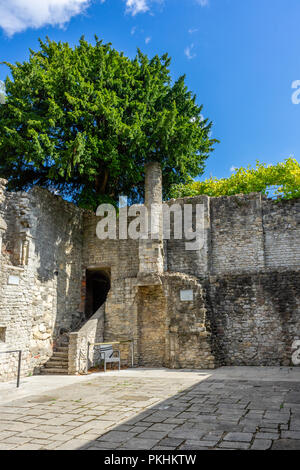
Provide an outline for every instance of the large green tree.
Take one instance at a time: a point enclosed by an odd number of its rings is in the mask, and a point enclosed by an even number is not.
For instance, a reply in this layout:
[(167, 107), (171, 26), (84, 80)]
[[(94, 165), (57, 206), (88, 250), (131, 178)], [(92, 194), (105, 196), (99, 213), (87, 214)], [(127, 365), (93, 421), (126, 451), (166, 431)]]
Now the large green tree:
[(30, 50), (29, 60), (22, 63), (11, 64), (4, 62), (12, 72), (5, 82), (6, 94), (5, 103), (0, 106), (0, 176), (7, 178), (11, 189), (26, 189), (34, 184), (58, 190), (62, 195), (70, 197), (81, 206), (93, 208), (100, 202), (109, 200), (116, 201), (120, 193), (129, 196), (133, 202), (143, 198), (144, 163), (155, 160), (161, 162), (163, 170), (164, 186), (164, 196), (168, 197), (172, 184), (186, 183), (203, 172), (205, 161), (217, 140), (210, 139), (212, 123), (202, 117), (202, 107), (196, 103), (196, 97), (187, 89), (184, 75), (173, 83), (170, 75), (168, 54), (150, 59), (139, 51), (134, 59), (130, 59), (96, 38), (94, 44), (90, 44), (82, 37), (77, 47), (72, 48), (66, 43), (57, 43), (48, 39), (44, 42), (40, 40), (40, 49), (36, 51)]

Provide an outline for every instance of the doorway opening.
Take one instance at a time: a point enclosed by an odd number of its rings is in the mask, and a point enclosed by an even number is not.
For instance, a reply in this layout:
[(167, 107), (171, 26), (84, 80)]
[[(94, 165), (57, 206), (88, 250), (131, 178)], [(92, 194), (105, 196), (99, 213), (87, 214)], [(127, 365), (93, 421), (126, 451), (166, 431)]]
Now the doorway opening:
[(106, 269), (87, 269), (86, 274), (86, 299), (85, 314), (87, 320), (96, 313), (96, 311), (105, 303), (109, 291), (111, 286), (110, 279), (110, 270)]

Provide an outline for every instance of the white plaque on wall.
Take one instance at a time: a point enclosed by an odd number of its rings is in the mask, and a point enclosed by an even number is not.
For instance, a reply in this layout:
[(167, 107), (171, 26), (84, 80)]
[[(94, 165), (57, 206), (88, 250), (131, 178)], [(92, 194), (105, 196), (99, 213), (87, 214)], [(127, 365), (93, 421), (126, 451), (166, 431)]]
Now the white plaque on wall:
[(180, 300), (183, 301), (194, 301), (193, 290), (181, 290), (180, 293)]
[(14, 275), (10, 275), (8, 278), (8, 285), (19, 285), (20, 283), (20, 279), (19, 277)]

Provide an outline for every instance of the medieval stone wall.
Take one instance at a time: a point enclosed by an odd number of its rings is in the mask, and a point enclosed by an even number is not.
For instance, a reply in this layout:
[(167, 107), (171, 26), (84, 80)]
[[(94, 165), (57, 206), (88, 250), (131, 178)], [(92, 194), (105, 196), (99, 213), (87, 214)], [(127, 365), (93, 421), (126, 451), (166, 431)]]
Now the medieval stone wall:
[[(270, 201), (259, 194), (216, 198), (204, 196), (169, 201), (168, 206), (191, 204), (196, 215), (196, 204), (202, 204), (204, 213), (204, 231), (201, 249), (188, 251), (185, 244), (188, 240), (171, 239), (162, 243), (161, 239), (141, 243), (135, 240), (114, 240), (100, 240), (95, 233), (99, 218), (92, 213), (83, 211), (44, 190), (36, 188), (27, 193), (5, 193), (5, 182), (0, 179), (0, 239), (2, 243), (0, 261), (0, 349), (19, 348), (23, 350), (23, 375), (33, 373), (51, 356), (53, 345), (61, 331), (72, 331), (85, 311), (87, 269), (103, 272), (109, 277), (111, 286), (104, 308), (104, 342), (134, 339), (134, 360), (136, 365), (179, 367), (213, 367), (217, 365), (268, 365), (291, 364), (291, 345), (300, 335), (299, 275), (300, 271), (300, 200), (279, 202)], [(17, 357), (0, 355), (0, 380), (6, 380), (15, 376)], [(129, 345), (121, 345), (123, 364), (129, 364), (131, 359)], [(147, 196), (159, 202), (160, 184), (156, 185), (148, 178), (154, 193)], [(192, 300), (181, 300), (181, 291), (189, 291)]]
[(199, 252), (185, 250), (186, 239), (180, 240), (171, 239), (167, 244), (167, 269), (174, 272), (182, 272), (189, 273), (201, 278), (210, 275), (257, 272), (266, 270), (291, 269), (300, 270), (300, 199), (295, 200), (277, 202), (256, 194), (214, 198), (203, 196), (173, 200), (168, 204), (193, 204), (194, 215), (196, 204), (204, 204), (205, 223), (204, 242), (203, 249)]
[(265, 254), (265, 260), (266, 268), (270, 270), (276, 269), (300, 271), (300, 199), (289, 201), (283, 201), (276, 203), (264, 199), (262, 206)]
[(292, 345), (295, 340), (300, 339), (300, 270), (296, 271), (268, 272), (253, 274), (227, 275), (215, 277), (211, 277), (207, 285), (207, 304), (212, 331), (212, 348), (216, 354), (217, 364), (222, 365), (272, 366), (279, 365), (287, 366), (291, 365)]
[[(92, 215), (85, 217), (84, 267), (107, 268), (111, 273), (111, 288), (105, 307), (105, 340), (135, 339), (135, 364), (178, 367), (208, 367), (225, 364), (236, 365), (291, 364), (291, 344), (300, 337), (299, 324), (299, 304), (295, 300), (292, 311), (290, 307), (300, 288), (296, 281), (300, 268), (300, 234), (299, 225), (300, 201), (273, 202), (257, 194), (252, 195), (212, 198), (205, 196), (170, 201), (168, 206), (192, 204), (194, 217), (196, 213), (196, 203), (204, 206), (204, 234), (201, 251), (186, 251), (186, 239), (165, 241), (165, 271), (169, 272), (171, 277), (160, 274), (160, 263), (158, 258), (158, 280), (143, 280), (141, 271), (145, 263), (139, 264), (139, 243), (133, 240), (125, 241), (99, 240), (96, 236), (96, 224), (99, 219)], [(189, 285), (196, 297), (192, 303), (180, 301), (179, 294), (181, 289), (188, 289)], [(203, 303), (197, 296), (198, 289), (202, 289)], [(281, 299), (288, 293), (292, 299), (286, 302)], [(202, 323), (198, 320), (202, 312), (207, 312)], [(149, 241), (149, 253), (156, 242)], [(288, 320), (283, 330), (282, 326), (291, 315), (294, 321)], [(201, 336), (198, 331), (200, 322), (203, 330)], [(144, 254), (146, 245), (143, 241), (142, 248)], [(196, 288), (193, 278), (199, 283)], [(264, 279), (265, 287), (260, 286)], [(176, 290), (170, 288), (176, 284)], [(188, 283), (185, 277), (191, 278)], [(125, 350), (125, 358), (129, 357)]]
[(205, 209), (205, 224), (204, 243), (201, 252), (190, 252), (185, 250), (185, 240), (171, 240), (167, 242), (167, 266), (170, 271), (195, 274), (204, 284), (206, 295), (206, 305), (209, 321), (212, 326), (212, 350), (216, 357), (216, 363), (220, 365), (291, 365), (291, 347), (294, 341), (300, 338), (300, 282), (300, 199), (280, 202), (270, 200), (258, 194), (213, 198), (200, 197), (183, 199), (169, 203), (191, 204), (203, 204)]
[[(36, 188), (28, 193), (5, 193), (3, 182), (2, 187), (1, 215), (7, 224), (7, 228), (3, 234), (2, 247), (0, 259), (0, 327), (3, 332), (0, 350), (19, 349), (23, 350), (22, 375), (33, 374), (52, 354), (53, 342), (61, 330), (71, 328), (78, 315), (80, 299), (82, 236), (82, 212), (73, 205), (68, 203), (46, 191)], [(0, 354), (0, 380), (8, 380), (16, 375), (17, 355)]]

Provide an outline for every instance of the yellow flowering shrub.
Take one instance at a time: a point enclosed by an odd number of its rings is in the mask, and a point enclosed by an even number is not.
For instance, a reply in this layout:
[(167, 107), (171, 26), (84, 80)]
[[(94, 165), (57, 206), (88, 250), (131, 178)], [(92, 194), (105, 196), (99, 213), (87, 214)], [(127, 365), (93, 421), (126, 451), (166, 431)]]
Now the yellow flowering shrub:
[(192, 181), (185, 185), (174, 185), (171, 189), (171, 197), (175, 198), (191, 196), (206, 195), (214, 197), (235, 195), (236, 194), (248, 194), (254, 192), (260, 192), (268, 196), (273, 195), (280, 199), (294, 199), (300, 197), (300, 165), (296, 159), (292, 158), (288, 158), (283, 162), (276, 165), (269, 165), (263, 164), (257, 161), (255, 168), (250, 167), (236, 169), (234, 173), (228, 178), (210, 178), (202, 182)]

